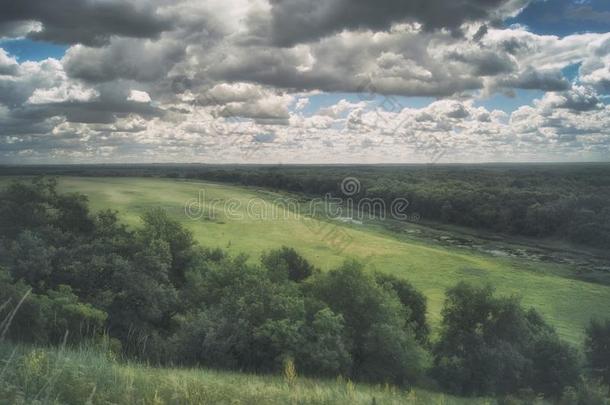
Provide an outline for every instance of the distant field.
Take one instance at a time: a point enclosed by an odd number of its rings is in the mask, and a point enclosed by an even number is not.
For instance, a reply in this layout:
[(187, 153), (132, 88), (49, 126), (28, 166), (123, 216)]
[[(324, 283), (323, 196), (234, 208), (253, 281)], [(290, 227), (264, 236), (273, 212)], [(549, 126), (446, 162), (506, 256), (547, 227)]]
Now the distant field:
[[(525, 306), (534, 306), (555, 326), (562, 337), (575, 344), (581, 344), (584, 327), (591, 317), (606, 317), (610, 303), (610, 287), (572, 279), (565, 277), (571, 269), (564, 265), (533, 262), (520, 259), (496, 257), (463, 249), (442, 247), (398, 238), (375, 227), (324, 222), (285, 212), (283, 207), (275, 206), (276, 218), (260, 219), (249, 217), (246, 212), (249, 201), (255, 201), (255, 209), (272, 213), (272, 193), (233, 186), (165, 179), (135, 178), (95, 178), (61, 177), (60, 190), (70, 192), (80, 192), (89, 196), (91, 206), (94, 210), (109, 208), (119, 211), (122, 219), (131, 225), (137, 225), (141, 212), (154, 207), (162, 207), (188, 227), (202, 245), (227, 249), (232, 253), (246, 253), (256, 259), (262, 251), (284, 245), (293, 246), (312, 262), (323, 269), (333, 268), (347, 258), (356, 258), (367, 262), (368, 267), (406, 278), (427, 295), (429, 302), (429, 316), (433, 325), (438, 323), (445, 289), (460, 280), (478, 283), (492, 283), (501, 293), (522, 295)], [(185, 202), (195, 198), (202, 189), (205, 193), (208, 212), (200, 219), (192, 220), (185, 215)], [(232, 217), (222, 211), (222, 201), (234, 201)], [(205, 218), (214, 207), (214, 219)], [(0, 186), (9, 180), (0, 178)]]

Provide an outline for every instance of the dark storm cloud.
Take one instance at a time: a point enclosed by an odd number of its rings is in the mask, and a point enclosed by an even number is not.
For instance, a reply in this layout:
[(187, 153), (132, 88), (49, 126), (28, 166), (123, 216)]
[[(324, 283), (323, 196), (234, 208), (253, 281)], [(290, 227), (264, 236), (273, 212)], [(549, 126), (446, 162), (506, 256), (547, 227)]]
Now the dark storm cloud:
[(184, 45), (175, 41), (144, 41), (128, 38), (119, 38), (112, 41), (107, 47), (95, 48), (79, 46), (71, 48), (64, 58), (64, 68), (70, 77), (76, 78), (95, 83), (112, 81), (118, 79), (126, 79), (144, 82), (156, 81), (164, 78), (171, 67), (183, 58), (185, 52)]
[(8, 117), (3, 117), (0, 127), (0, 143), (3, 136), (9, 135), (10, 136), (16, 136), (30, 134), (47, 134), (51, 132), (55, 126), (55, 123), (50, 122), (41, 118), (36, 120), (32, 120), (31, 117), (25, 116), (20, 116), (14, 113)]
[(445, 28), (456, 32), (464, 22), (493, 19), (500, 7), (510, 5), (524, 5), (528, 1), (502, 0), (383, 0), (376, 1), (366, 0), (271, 0), (272, 8), (272, 35), (274, 43), (284, 46), (290, 46), (300, 42), (306, 42), (347, 29), (362, 29), (383, 30), (389, 28), (392, 23), (407, 21), (421, 22), (426, 30)]
[(549, 70), (541, 71), (533, 68), (529, 68), (515, 76), (509, 76), (498, 79), (499, 87), (534, 90), (553, 91), (561, 91), (569, 89), (570, 84), (559, 70)]
[[(52, 71), (52, 67), (57, 67), (57, 63), (43, 63), (41, 71), (31, 76), (22, 77), (18, 80), (0, 80), (0, 135), (19, 136), (17, 135), (50, 133), (56, 125), (64, 120), (77, 123), (102, 124), (112, 124), (119, 118), (134, 114), (146, 118), (159, 117), (165, 115), (163, 110), (148, 103), (136, 102), (128, 100), (129, 90), (129, 85), (124, 82), (109, 83), (97, 86), (96, 90), (97, 95), (89, 99), (72, 99), (68, 97), (70, 91), (63, 95), (66, 100), (62, 101), (49, 102), (39, 96), (37, 102), (31, 102), (32, 97), (36, 99), (35, 89), (39, 86), (43, 86), (47, 91), (61, 88), (61, 83), (57, 81), (57, 75)], [(57, 91), (60, 96), (62, 91)]]
[[(445, 96), (469, 90), (476, 90), (484, 87), (481, 77), (466, 76), (463, 66), (450, 66), (436, 62), (435, 58), (427, 53), (425, 43), (433, 38), (414, 40), (416, 34), (404, 33), (373, 41), (365, 34), (351, 34), (340, 37), (326, 39), (312, 46), (309, 51), (313, 61), (311, 68), (303, 69), (298, 68), (306, 61), (291, 49), (269, 48), (255, 52), (233, 53), (230, 58), (216, 60), (205, 73), (215, 81), (242, 82), (254, 82), (273, 87), (295, 90), (320, 90), (334, 92), (373, 92), (383, 94), (418, 96)], [(415, 62), (421, 60), (426, 63), (423, 67), (413, 66)], [(390, 58), (388, 63), (383, 62), (383, 58)], [(396, 67), (402, 68), (398, 71), (392, 70)]]
[(455, 52), (447, 56), (452, 59), (464, 63), (471, 66), (473, 74), (477, 76), (494, 76), (512, 72), (516, 69), (516, 65), (514, 61), (507, 57), (507, 55), (501, 54), (491, 50), (481, 51), (472, 54)]
[(33, 29), (35, 24), (29, 21), (3, 21), (2, 16), (0, 16), (0, 38), (12, 38), (21, 37), (26, 35)]
[(119, 117), (123, 117), (131, 113), (146, 117), (162, 116), (164, 111), (147, 104), (127, 101), (107, 100), (98, 100), (86, 102), (68, 102), (32, 105), (24, 105), (11, 111), (10, 119), (3, 122), (0, 126), (0, 134), (35, 133), (49, 131), (52, 127), (48, 127), (45, 123), (48, 118), (55, 117), (65, 117), (68, 122), (96, 124), (110, 124), (115, 122)]
[(488, 29), (487, 25), (483, 24), (474, 35), (473, 37), (473, 41), (478, 42), (488, 33)]
[(529, 49), (529, 45), (526, 41), (515, 38), (510, 39), (502, 42), (501, 47), (508, 53), (514, 55), (521, 51), (526, 51)]
[(71, 122), (86, 123), (102, 123), (107, 124), (115, 122), (117, 118), (131, 113), (146, 117), (160, 116), (164, 113), (159, 109), (148, 104), (126, 101), (118, 102), (99, 100), (101, 101), (82, 102), (78, 103), (72, 102), (56, 103), (48, 105), (41, 105), (30, 109), (33, 113), (38, 107), (40, 115), (51, 117), (54, 116), (65, 116), (67, 121)]
[(116, 0), (0, 0), (0, 27), (14, 27), (15, 23), (27, 21), (37, 21), (43, 24), (42, 30), (38, 32), (31, 32), (29, 36), (36, 39), (68, 44), (81, 43), (92, 46), (99, 46), (107, 43), (110, 37), (114, 35), (141, 38), (155, 38), (163, 31), (171, 28), (170, 22), (161, 18), (155, 13), (154, 8), (149, 5), (136, 6), (133, 2)]

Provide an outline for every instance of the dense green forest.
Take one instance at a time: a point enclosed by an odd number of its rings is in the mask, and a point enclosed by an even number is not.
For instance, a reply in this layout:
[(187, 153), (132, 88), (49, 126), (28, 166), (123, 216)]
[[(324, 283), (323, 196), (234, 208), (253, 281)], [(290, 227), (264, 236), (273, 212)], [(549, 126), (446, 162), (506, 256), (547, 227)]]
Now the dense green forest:
[(55, 180), (40, 178), (28, 183), (13, 183), (0, 193), (0, 339), (39, 345), (77, 345), (89, 342), (109, 345), (117, 356), (158, 365), (197, 366), (262, 373), (274, 373), (293, 368), (306, 376), (342, 376), (359, 381), (394, 384), (405, 388), (425, 382), (457, 395), (538, 395), (577, 401), (566, 403), (605, 403), (602, 383), (610, 383), (610, 322), (601, 320), (590, 323), (584, 348), (576, 348), (562, 342), (538, 312), (523, 307), (517, 298), (498, 296), (491, 287), (476, 287), (461, 282), (447, 291), (439, 333), (432, 335), (426, 320), (426, 298), (408, 282), (385, 274), (368, 272), (360, 263), (349, 261), (334, 270), (322, 271), (309, 264), (292, 246), (266, 252), (255, 265), (242, 256), (231, 257), (222, 250), (210, 250), (196, 244), (190, 232), (159, 208), (147, 212), (136, 230), (122, 225), (113, 211), (90, 212), (84, 195), (57, 193)]
[(309, 196), (322, 196), (328, 194), (334, 197), (342, 197), (341, 184), (345, 177), (357, 178), (361, 186), (358, 194), (351, 197), (357, 200), (363, 198), (382, 198), (388, 207), (395, 198), (406, 198), (409, 202), (409, 210), (425, 221), (458, 225), (501, 233), (541, 238), (551, 238), (603, 249), (610, 245), (610, 164), (566, 164), (504, 165), (491, 165), (329, 166), (240, 166), (188, 165), (117, 165), (0, 167), (1, 174), (38, 174), (43, 173), (100, 176), (160, 176), (176, 178), (201, 179), (303, 193)]

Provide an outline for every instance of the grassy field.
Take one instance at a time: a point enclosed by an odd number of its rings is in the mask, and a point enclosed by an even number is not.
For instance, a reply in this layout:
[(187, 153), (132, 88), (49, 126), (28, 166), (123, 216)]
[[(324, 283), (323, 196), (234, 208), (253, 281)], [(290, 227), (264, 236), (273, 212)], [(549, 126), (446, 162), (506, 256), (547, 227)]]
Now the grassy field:
[(363, 404), (437, 404), (441, 405), (494, 404), (493, 400), (470, 398), (458, 398), (417, 388), (406, 392), (390, 386), (372, 386), (364, 384), (355, 384), (345, 379), (319, 380), (297, 377), (288, 379), (282, 376), (266, 376), (195, 369), (155, 368), (137, 364), (119, 363), (98, 349), (42, 349), (0, 343), (0, 405), (33, 404), (185, 404), (253, 404)]
[[(132, 225), (137, 225), (141, 212), (154, 207), (162, 207), (189, 228), (202, 245), (227, 249), (232, 253), (248, 253), (254, 260), (265, 250), (285, 245), (294, 247), (315, 264), (323, 269), (333, 268), (347, 258), (356, 258), (366, 262), (368, 267), (406, 278), (427, 295), (429, 302), (429, 318), (434, 326), (438, 323), (445, 289), (461, 280), (477, 283), (492, 283), (501, 293), (521, 295), (525, 305), (537, 308), (555, 326), (562, 337), (574, 344), (581, 344), (584, 327), (591, 317), (606, 317), (610, 302), (610, 287), (577, 280), (566, 276), (572, 271), (568, 266), (492, 256), (470, 250), (432, 245), (395, 236), (376, 227), (324, 222), (287, 212), (284, 206), (274, 204), (273, 199), (280, 196), (266, 191), (207, 183), (149, 178), (86, 178), (64, 177), (60, 179), (60, 190), (70, 192), (80, 192), (88, 195), (93, 209), (111, 208), (119, 211), (122, 219)], [(195, 220), (185, 215), (185, 202), (197, 198), (200, 191), (205, 193), (205, 215)], [(227, 203), (232, 207), (230, 212), (223, 208)], [(260, 212), (265, 213), (266, 218), (260, 218)]]

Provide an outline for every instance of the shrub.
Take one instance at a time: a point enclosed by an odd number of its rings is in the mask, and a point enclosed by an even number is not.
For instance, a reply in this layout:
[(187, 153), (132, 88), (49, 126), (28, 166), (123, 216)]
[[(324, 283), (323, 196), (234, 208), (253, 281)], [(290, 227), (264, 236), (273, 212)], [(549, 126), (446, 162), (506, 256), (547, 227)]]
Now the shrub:
[(59, 344), (65, 341), (75, 343), (102, 336), (107, 315), (104, 311), (96, 308), (89, 304), (81, 302), (69, 286), (59, 286), (57, 290), (49, 290), (42, 294), (31, 293), (31, 288), (22, 282), (13, 282), (5, 270), (0, 269), (0, 318), (3, 322), (0, 333), (7, 331), (4, 337), (23, 342), (45, 344)]
[(430, 330), (426, 318), (427, 303), (426, 298), (423, 294), (415, 289), (408, 281), (386, 274), (376, 272), (375, 277), (377, 283), (394, 291), (402, 304), (407, 310), (407, 323), (413, 328), (417, 340), (422, 344), (428, 344)]
[(608, 387), (595, 380), (580, 379), (582, 380), (574, 387), (567, 387), (564, 391), (560, 401), (559, 402), (560, 405), (610, 405), (609, 391)]
[(309, 287), (312, 295), (329, 306), (332, 311), (343, 316), (347, 341), (353, 364), (353, 373), (354, 377), (377, 382), (387, 382), (406, 385), (414, 382), (421, 375), (422, 365), (422, 351), (415, 339), (415, 332), (407, 325), (407, 311), (394, 292), (379, 285), (372, 275), (365, 273), (361, 265), (355, 262), (347, 262), (340, 268), (318, 276)]
[(308, 320), (303, 332), (305, 337), (305, 342), (297, 352), (297, 362), (302, 370), (310, 375), (325, 376), (347, 375), (350, 372), (352, 360), (344, 338), (344, 333), (345, 323), (342, 315), (336, 314), (326, 306), (314, 313), (313, 317), (307, 316)]
[(548, 396), (559, 396), (564, 388), (575, 383), (578, 377), (578, 359), (574, 350), (559, 340), (554, 330), (533, 310), (525, 311), (516, 298), (495, 298), (491, 287), (475, 287), (462, 282), (447, 291), (447, 297), (442, 313), (442, 328), (439, 339), (433, 349), (434, 359), (433, 376), (448, 390), (462, 394), (507, 394), (530, 389)]
[(610, 320), (602, 321), (596, 320), (592, 320), (586, 329), (585, 350), (589, 366), (593, 375), (603, 380), (606, 384), (610, 384)]
[(287, 279), (298, 282), (303, 280), (313, 274), (314, 268), (307, 260), (300, 255), (292, 248), (284, 246), (279, 249), (268, 252), (262, 255), (261, 262), (269, 271), (274, 278), (280, 280), (288, 278)]

